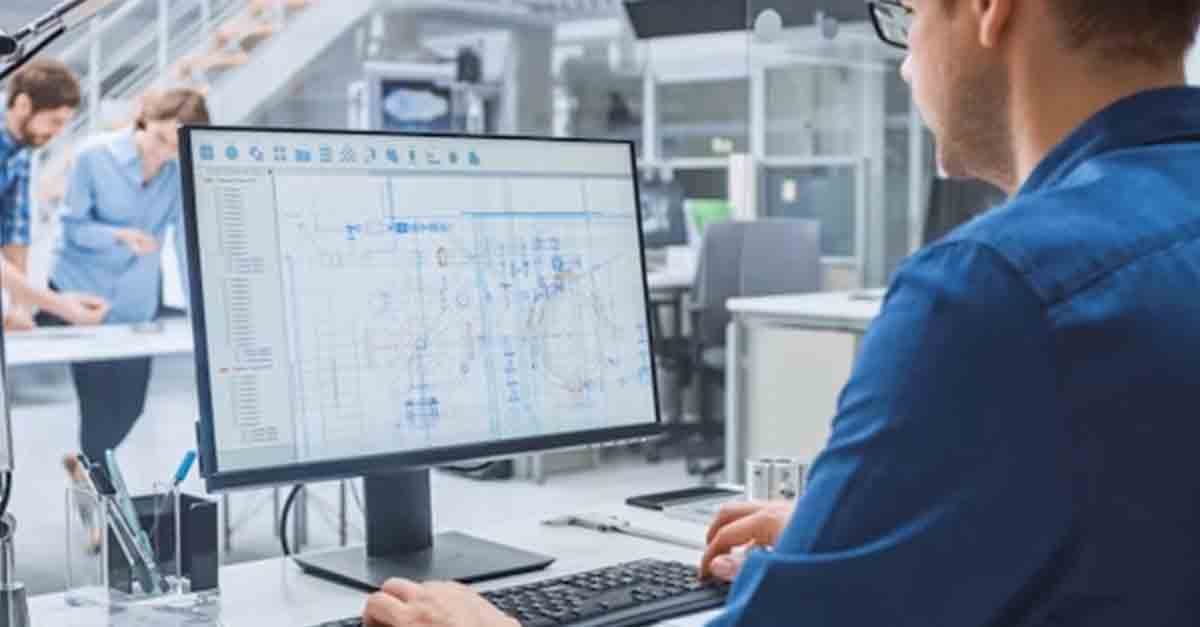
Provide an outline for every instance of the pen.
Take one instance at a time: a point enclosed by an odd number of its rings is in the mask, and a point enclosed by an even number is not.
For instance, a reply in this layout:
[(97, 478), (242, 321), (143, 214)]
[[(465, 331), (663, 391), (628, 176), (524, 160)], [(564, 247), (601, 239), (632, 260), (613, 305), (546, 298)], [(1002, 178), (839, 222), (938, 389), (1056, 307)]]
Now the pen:
[(104, 496), (111, 496), (115, 494), (115, 490), (112, 485), (103, 469), (98, 465), (92, 463), (84, 454), (80, 454), (76, 457), (84, 467), (91, 481), (92, 486), (99, 495)]
[(197, 456), (196, 451), (191, 450), (186, 453), (179, 466), (173, 478), (173, 486), (177, 487), (184, 481), (191, 469)]
[[(155, 508), (154, 519), (154, 524), (151, 530), (150, 534), (152, 538), (157, 538), (160, 525), (163, 513), (168, 500), (173, 495), (174, 489), (179, 487), (186, 477), (195, 461), (197, 454), (193, 449), (186, 453), (169, 484), (172, 490), (166, 492), (159, 498)], [(180, 515), (179, 511), (174, 513), (176, 516)]]
[(115, 491), (114, 499), (121, 514), (133, 535), (134, 545), (141, 557), (140, 561), (144, 566), (146, 572), (141, 574), (145, 591), (150, 594), (158, 594), (162, 591), (159, 583), (161, 579), (156, 562), (152, 545), (145, 532), (139, 524), (136, 509), (129, 495), (126, 483), (118, 465), (114, 452), (110, 449), (106, 453), (106, 463), (110, 480)]
[[(111, 497), (113, 493), (110, 483), (99, 467), (92, 463), (86, 455), (79, 453), (76, 458), (84, 470), (87, 487), (96, 495), (98, 505), (104, 508), (112, 522), (113, 534), (128, 563), (134, 568), (137, 563), (134, 556), (134, 552), (131, 548), (131, 534), (115, 507), (115, 503)], [(108, 529), (99, 529), (100, 534), (106, 533)]]
[(705, 550), (707, 546), (702, 543), (683, 538), (679, 538), (652, 530), (635, 527), (628, 521), (618, 517), (586, 516), (570, 515), (543, 521), (544, 525), (554, 527), (571, 526), (606, 533), (616, 533), (695, 550)]

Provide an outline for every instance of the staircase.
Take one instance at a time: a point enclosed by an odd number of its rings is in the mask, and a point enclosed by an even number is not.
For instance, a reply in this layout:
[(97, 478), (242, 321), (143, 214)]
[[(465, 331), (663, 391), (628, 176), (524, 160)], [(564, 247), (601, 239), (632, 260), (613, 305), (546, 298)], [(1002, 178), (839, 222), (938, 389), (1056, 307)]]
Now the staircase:
[(84, 89), (84, 105), (73, 126), (44, 151), (35, 174), (34, 193), (36, 212), (30, 279), (36, 283), (47, 275), (57, 229), (56, 211), (65, 189), (65, 180), (75, 146), (86, 136), (131, 124), (140, 98), (149, 88), (189, 86), (206, 92), (215, 123), (233, 125), (251, 122), (340, 38), (377, 11), (485, 29), (522, 28), (549, 29), (563, 21), (619, 14), (620, 0), (119, 0), (115, 8), (66, 38), (56, 55), (79, 73)]

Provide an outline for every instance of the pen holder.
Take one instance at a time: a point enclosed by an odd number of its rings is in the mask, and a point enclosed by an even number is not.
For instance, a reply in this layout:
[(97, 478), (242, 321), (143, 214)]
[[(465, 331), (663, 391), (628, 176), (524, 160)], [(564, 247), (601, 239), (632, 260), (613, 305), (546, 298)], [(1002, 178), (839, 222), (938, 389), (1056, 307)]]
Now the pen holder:
[(218, 522), (216, 502), (189, 495), (171, 487), (150, 494), (131, 498), (136, 527), (132, 528), (129, 517), (117, 499), (70, 487), (66, 494), (67, 541), (66, 550), (67, 602), (74, 604), (126, 605), (176, 601), (190, 594), (214, 594), (218, 588)]

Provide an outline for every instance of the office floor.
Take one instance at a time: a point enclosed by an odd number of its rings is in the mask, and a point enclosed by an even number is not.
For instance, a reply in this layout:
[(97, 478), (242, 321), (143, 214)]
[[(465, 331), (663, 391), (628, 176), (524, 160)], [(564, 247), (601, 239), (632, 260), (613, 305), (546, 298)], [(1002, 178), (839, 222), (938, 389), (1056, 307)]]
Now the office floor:
[[(65, 492), (66, 481), (60, 458), (77, 442), (77, 412), (74, 392), (63, 370), (19, 372), (13, 379), (14, 399), (12, 411), (17, 470), (11, 510), (18, 520), (17, 547), (18, 576), (34, 595), (64, 588)], [(551, 475), (543, 486), (526, 481), (479, 482), (438, 472), (433, 475), (435, 525), (452, 528), (456, 519), (479, 521), (481, 517), (498, 521), (575, 508), (584, 511), (595, 504), (617, 502), (632, 494), (680, 488), (695, 483), (685, 474), (682, 462), (669, 460), (659, 465), (646, 465), (637, 454), (618, 451), (606, 456), (600, 467)], [(172, 473), (183, 452), (194, 447), (193, 424), (196, 413), (194, 374), (189, 358), (157, 359), (146, 413), (119, 453), (133, 492), (145, 491)], [(280, 554), (273, 528), (273, 505), (270, 491), (233, 494), (231, 514), (237, 525), (226, 560), (227, 564), (272, 557)], [(310, 547), (335, 546), (338, 541), (336, 521), (337, 487), (331, 483), (314, 487), (309, 519)], [(361, 517), (351, 502), (351, 538), (361, 538)], [(185, 487), (194, 493), (202, 493), (202, 484), (194, 476)]]

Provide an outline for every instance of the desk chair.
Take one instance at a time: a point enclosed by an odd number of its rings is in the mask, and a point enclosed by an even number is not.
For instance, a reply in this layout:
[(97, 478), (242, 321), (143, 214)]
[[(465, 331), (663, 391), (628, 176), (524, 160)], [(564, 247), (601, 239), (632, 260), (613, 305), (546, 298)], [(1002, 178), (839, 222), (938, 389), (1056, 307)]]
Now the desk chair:
[(723, 385), (726, 365), (725, 335), (732, 316), (725, 305), (729, 299), (815, 292), (821, 289), (820, 243), (821, 231), (820, 222), (808, 220), (774, 219), (751, 222), (730, 222), (711, 225), (705, 234), (690, 308), (692, 336), (688, 338), (671, 338), (661, 342), (656, 339), (654, 350), (664, 368), (675, 370), (677, 379), (683, 382), (698, 381), (700, 420), (698, 424), (686, 424), (681, 420), (667, 425), (668, 436), (658, 447), (682, 443), (691, 474), (710, 475), (723, 470), (723, 462), (707, 463), (703, 459), (723, 459), (723, 428), (712, 399), (714, 389)]

